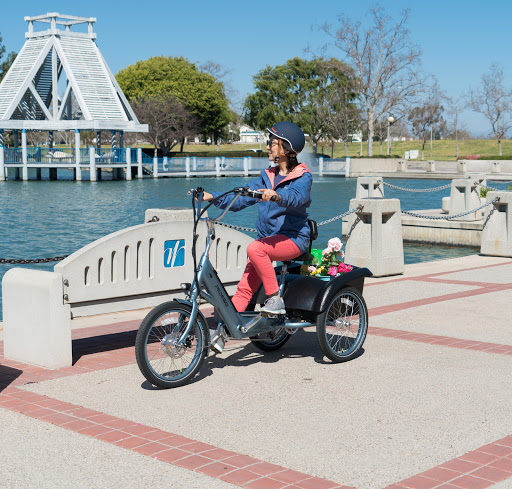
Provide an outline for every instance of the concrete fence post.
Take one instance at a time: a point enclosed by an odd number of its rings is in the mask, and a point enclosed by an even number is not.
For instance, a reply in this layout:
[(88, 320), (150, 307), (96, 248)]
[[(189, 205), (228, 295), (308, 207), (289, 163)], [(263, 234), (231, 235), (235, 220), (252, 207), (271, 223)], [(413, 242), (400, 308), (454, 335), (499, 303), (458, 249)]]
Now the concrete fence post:
[(220, 177), (220, 163), (221, 161), (219, 157), (215, 157), (215, 171), (216, 177)]
[[(480, 202), (479, 181), (473, 178), (466, 178), (462, 179), (456, 179), (452, 180), (450, 198), (449, 215), (451, 216), (466, 212), (467, 212), (480, 206)], [(479, 220), (481, 217), (480, 211), (477, 211), (470, 214), (457, 218), (456, 220), (465, 221), (472, 221)]]
[(460, 173), (466, 173), (467, 171), (467, 161), (465, 160), (458, 160), (457, 163), (457, 172)]
[(346, 264), (369, 268), (375, 277), (400, 274), (404, 272), (404, 261), (400, 203), (398, 199), (368, 198), (364, 199), (351, 199), (349, 208), (354, 208), (360, 205), (364, 206), (362, 210), (348, 216), (348, 227), (345, 260)]
[(197, 171), (197, 157), (195, 156), (193, 157), (192, 158), (192, 171), (195, 172)]
[(158, 178), (158, 159), (159, 158), (155, 157), (153, 159), (153, 178)]
[(248, 169), (251, 170), (252, 166), (252, 158), (250, 155), (248, 158)]
[(323, 157), (319, 157), (318, 159), (319, 169), (319, 175), (320, 177), (323, 176), (324, 166), (324, 161)]
[(403, 172), (407, 171), (408, 165), (408, 164), (407, 160), (403, 159), (399, 159), (397, 162), (397, 170), (401, 172)]
[(500, 200), (485, 208), (485, 214), (484, 225), (482, 233), (481, 250), (481, 254), (493, 256), (512, 257), (512, 193), (504, 191), (488, 191), (486, 198), (487, 202), (490, 202), (498, 196)]
[(501, 173), (501, 165), (500, 161), (493, 161), (491, 165), (491, 173)]
[(169, 157), (165, 156), (163, 158), (163, 163), (162, 165), (164, 173), (169, 171), (168, 158)]
[(345, 173), (345, 178), (349, 178), (350, 176), (350, 174), (351, 158), (349, 157), (346, 158)]
[(5, 163), (5, 153), (4, 146), (0, 144), (0, 181), (4, 181), (6, 180)]
[(436, 170), (436, 166), (435, 161), (431, 160), (429, 160), (428, 162), (427, 160), (426, 171), (429, 172), (435, 172)]
[(126, 180), (131, 181), (132, 179), (131, 157), (131, 149), (132, 148), (128, 147), (125, 149), (126, 153)]
[(248, 176), (249, 174), (248, 161), (247, 157), (244, 157), (243, 160), (243, 166), (244, 176)]
[(4, 354), (7, 359), (53, 369), (68, 367), (72, 365), (71, 330), (71, 321), (70, 306), (64, 303), (64, 287), (61, 274), (53, 272), (18, 268), (12, 268), (6, 272), (2, 281), (2, 290), (4, 319)]
[(90, 180), (91, 182), (95, 182), (97, 181), (96, 162), (96, 157), (95, 150), (94, 146), (90, 146), (89, 150), (90, 168)]
[(384, 189), (383, 180), (381, 176), (377, 177), (358, 177), (357, 180), (356, 195), (356, 199), (373, 198), (384, 198)]
[(142, 150), (141, 148), (137, 148), (137, 178), (139, 179), (143, 179), (143, 175), (142, 156)]
[(190, 177), (190, 157), (186, 157), (185, 162), (186, 177)]

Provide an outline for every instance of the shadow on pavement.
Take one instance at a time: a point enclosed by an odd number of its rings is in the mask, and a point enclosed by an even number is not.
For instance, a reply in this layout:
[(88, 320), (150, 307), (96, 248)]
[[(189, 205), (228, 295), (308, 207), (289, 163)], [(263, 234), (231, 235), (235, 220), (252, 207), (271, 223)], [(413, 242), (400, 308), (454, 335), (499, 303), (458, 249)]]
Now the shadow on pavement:
[(108, 334), (72, 340), (73, 362), (73, 366), (83, 356), (90, 354), (100, 353), (134, 346), (138, 329), (134, 329), (136, 330)]
[(21, 370), (3, 365), (0, 365), (0, 393), (19, 377), (20, 377), (23, 372)]
[[(332, 361), (326, 360), (318, 343), (316, 332), (312, 331), (297, 331), (281, 349), (271, 352), (264, 352), (258, 349), (250, 342), (228, 342), (223, 354), (219, 355), (211, 353), (205, 360), (199, 372), (189, 383), (190, 384), (201, 381), (214, 374), (214, 371), (226, 367), (244, 367), (258, 363), (276, 363), (285, 358), (300, 358), (311, 357), (316, 363), (325, 364), (334, 364)], [(162, 390), (145, 381), (140, 386), (146, 390)], [(361, 348), (358, 353), (351, 361), (355, 361), (364, 354), (365, 350)]]

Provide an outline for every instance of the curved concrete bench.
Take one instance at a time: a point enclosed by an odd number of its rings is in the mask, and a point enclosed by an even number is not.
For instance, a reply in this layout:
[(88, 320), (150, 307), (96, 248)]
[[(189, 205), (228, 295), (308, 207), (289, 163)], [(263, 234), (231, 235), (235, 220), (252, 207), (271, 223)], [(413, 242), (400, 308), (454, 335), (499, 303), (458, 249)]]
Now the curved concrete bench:
[[(193, 267), (191, 248), (193, 225), (191, 221), (161, 221), (143, 224), (118, 231), (93, 242), (74, 253), (54, 267), (54, 272), (15, 268), (11, 269), (5, 274), (2, 282), (4, 322), (4, 355), (9, 359), (50, 368), (59, 368), (71, 365), (71, 317), (83, 316), (152, 307), (175, 297), (184, 297), (179, 284), (192, 281)], [(254, 238), (232, 229), (217, 226), (215, 243), (210, 252), (210, 258), (228, 292), (233, 293), (247, 263), (246, 247)], [(198, 228), (198, 260), (204, 248), (207, 227), (202, 222)]]

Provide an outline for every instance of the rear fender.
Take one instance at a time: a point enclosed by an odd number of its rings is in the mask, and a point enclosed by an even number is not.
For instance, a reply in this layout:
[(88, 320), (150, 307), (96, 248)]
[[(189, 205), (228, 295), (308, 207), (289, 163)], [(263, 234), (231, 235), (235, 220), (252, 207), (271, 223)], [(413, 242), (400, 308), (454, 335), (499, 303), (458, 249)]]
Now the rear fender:
[(373, 276), (370, 270), (366, 268), (356, 268), (349, 272), (342, 274), (328, 282), (323, 294), (317, 296), (313, 306), (314, 313), (320, 313), (324, 311), (337, 293), (344, 287), (353, 287), (363, 294), (364, 281), (365, 277)]

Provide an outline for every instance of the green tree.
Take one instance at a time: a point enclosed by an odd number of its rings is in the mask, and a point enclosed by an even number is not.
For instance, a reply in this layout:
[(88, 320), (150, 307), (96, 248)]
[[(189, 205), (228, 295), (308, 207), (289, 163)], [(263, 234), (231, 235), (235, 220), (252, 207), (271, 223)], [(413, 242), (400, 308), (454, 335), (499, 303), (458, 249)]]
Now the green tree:
[(2, 42), (2, 38), (0, 35), (0, 82), (2, 81), (6, 74), (9, 69), (13, 63), (17, 55), (13, 50), (6, 55), (6, 49)]
[(130, 101), (150, 96), (162, 96), (171, 95), (184, 104), (187, 109), (200, 120), (202, 134), (212, 136), (216, 140), (230, 120), (230, 112), (223, 84), (215, 79), (211, 74), (201, 71), (192, 63), (182, 57), (165, 57), (161, 56), (138, 62), (118, 72), (116, 78), (124, 93)]
[(335, 59), (325, 60), (321, 58), (310, 60), (306, 60), (296, 57), (283, 64), (273, 67), (267, 66), (252, 78), (256, 92), (247, 97), (244, 104), (244, 117), (247, 123), (256, 128), (262, 130), (281, 120), (285, 120), (296, 123), (310, 137), (313, 144), (313, 149), (316, 153), (318, 140), (330, 135), (329, 128), (326, 118), (326, 113), (329, 109), (332, 94), (338, 91), (345, 91), (348, 79), (344, 69), (345, 65)]

